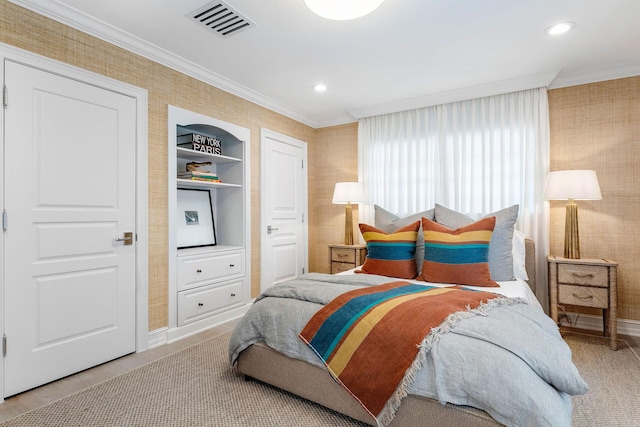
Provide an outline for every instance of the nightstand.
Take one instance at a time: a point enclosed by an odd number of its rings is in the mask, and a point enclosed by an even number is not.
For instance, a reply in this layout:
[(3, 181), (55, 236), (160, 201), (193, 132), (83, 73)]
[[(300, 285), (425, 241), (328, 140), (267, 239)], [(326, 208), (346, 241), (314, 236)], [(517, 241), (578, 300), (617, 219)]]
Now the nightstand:
[(554, 322), (558, 323), (558, 304), (566, 304), (585, 307), (599, 308), (603, 310), (603, 321), (605, 337), (607, 333), (607, 316), (608, 318), (608, 330), (610, 338), (610, 348), (617, 351), (617, 262), (603, 259), (570, 259), (554, 256), (548, 256), (549, 270), (549, 282), (550, 314)]
[(329, 246), (329, 259), (331, 267), (331, 274), (336, 274), (359, 266), (363, 264), (367, 253), (366, 245), (355, 245), (333, 244)]

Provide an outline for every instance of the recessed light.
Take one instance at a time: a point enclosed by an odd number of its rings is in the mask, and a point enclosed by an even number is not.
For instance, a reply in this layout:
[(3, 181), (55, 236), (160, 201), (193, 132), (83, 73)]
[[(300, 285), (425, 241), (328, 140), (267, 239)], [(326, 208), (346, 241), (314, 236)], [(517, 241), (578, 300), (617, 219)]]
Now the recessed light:
[(327, 90), (327, 86), (325, 84), (321, 83), (318, 83), (313, 85), (313, 89), (317, 92), (324, 92)]
[(568, 22), (563, 22), (555, 24), (549, 27), (545, 30), (546, 33), (550, 35), (557, 35), (565, 33), (569, 31), (574, 27), (575, 27), (576, 23), (574, 22), (566, 21)]

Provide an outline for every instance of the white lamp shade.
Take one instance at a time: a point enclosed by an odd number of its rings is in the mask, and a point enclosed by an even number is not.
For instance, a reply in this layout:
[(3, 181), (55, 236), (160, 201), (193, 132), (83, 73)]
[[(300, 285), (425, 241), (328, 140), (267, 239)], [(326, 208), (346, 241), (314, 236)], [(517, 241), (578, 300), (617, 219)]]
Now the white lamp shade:
[(547, 178), (543, 194), (543, 198), (547, 200), (566, 200), (570, 199), (577, 200), (601, 200), (602, 196), (597, 176), (594, 170), (567, 170), (563, 171), (558, 171), (550, 172)]
[(305, 4), (311, 11), (320, 16), (328, 19), (337, 20), (346, 20), (355, 19), (370, 13), (382, 4), (384, 0), (304, 0)]
[(333, 195), (332, 203), (335, 204), (360, 203), (365, 201), (365, 196), (364, 189), (362, 184), (358, 182), (340, 182), (336, 183)]

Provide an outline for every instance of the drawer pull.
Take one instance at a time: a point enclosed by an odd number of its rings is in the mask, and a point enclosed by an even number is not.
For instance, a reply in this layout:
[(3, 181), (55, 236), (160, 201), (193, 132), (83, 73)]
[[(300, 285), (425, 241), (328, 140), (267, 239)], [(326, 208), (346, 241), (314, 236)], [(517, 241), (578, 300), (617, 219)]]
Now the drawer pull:
[(202, 270), (201, 269), (197, 269), (196, 272), (198, 273), (202, 273)]
[(231, 293), (231, 297), (235, 297), (237, 295), (235, 293)]
[(200, 307), (204, 306), (204, 304), (202, 303), (198, 303), (199, 308)]
[(231, 264), (229, 265), (230, 267), (231, 268), (235, 267), (235, 264)]
[(588, 273), (590, 274), (584, 274), (584, 275), (573, 272), (573, 276), (579, 278), (594, 278), (594, 274)]
[(578, 295), (575, 293), (573, 293), (572, 296), (579, 299), (593, 299), (593, 295), (583, 296)]

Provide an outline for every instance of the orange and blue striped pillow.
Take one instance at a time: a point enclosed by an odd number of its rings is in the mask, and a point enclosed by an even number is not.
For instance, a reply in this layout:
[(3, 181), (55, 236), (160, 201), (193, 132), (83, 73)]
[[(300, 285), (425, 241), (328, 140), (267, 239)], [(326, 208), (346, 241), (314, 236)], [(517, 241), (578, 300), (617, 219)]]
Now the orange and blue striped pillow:
[(360, 270), (363, 273), (373, 274), (406, 279), (412, 279), (416, 277), (418, 273), (415, 261), (416, 243), (418, 232), (420, 225), (420, 221), (419, 220), (390, 234), (367, 224), (359, 224), (360, 230), (367, 245), (367, 255), (364, 263)]
[(487, 287), (499, 287), (497, 283), (491, 279), (488, 262), (489, 247), (496, 220), (496, 217), (488, 217), (464, 227), (454, 230), (422, 217), (422, 224), (424, 236), (425, 252), (422, 273), (418, 279), (434, 283), (447, 283)]

